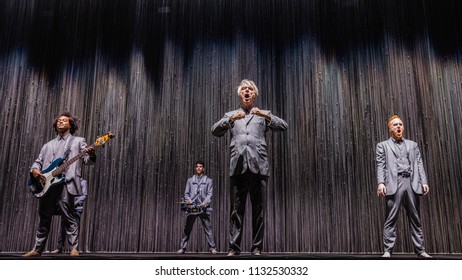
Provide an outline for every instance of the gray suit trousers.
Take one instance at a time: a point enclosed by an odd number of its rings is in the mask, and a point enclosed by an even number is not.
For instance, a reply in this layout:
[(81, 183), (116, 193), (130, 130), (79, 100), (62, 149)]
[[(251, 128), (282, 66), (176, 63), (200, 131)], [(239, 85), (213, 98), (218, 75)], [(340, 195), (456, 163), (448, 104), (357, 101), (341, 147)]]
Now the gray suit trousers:
[(62, 215), (62, 221), (64, 224), (68, 238), (70, 249), (78, 249), (78, 231), (79, 233), (78, 219), (75, 212), (73, 203), (74, 199), (74, 196), (68, 193), (67, 189), (62, 185), (55, 186), (43, 197), (39, 201), (39, 224), (36, 233), (36, 240), (34, 250), (41, 253), (44, 251), (51, 225), (53, 215), (56, 209), (56, 204), (60, 208)]
[[(59, 234), (58, 241), (57, 249), (62, 251), (64, 249), (65, 245), (66, 236), (67, 236), (64, 218), (62, 216), (60, 224), (60, 230)], [(82, 213), (82, 211), (78, 211), (77, 210), (75, 211), (77, 222), (77, 224), (80, 228), (80, 220)]]
[(195, 221), (198, 216), (201, 220), (206, 237), (207, 243), (208, 241), (209, 250), (215, 249), (216, 245), (215, 244), (212, 227), (211, 228), (210, 214), (203, 212), (199, 214), (188, 214), (186, 219), (186, 223), (182, 239), (180, 246), (180, 248), (185, 249), (186, 249), (193, 227)]
[(411, 234), (411, 238), (414, 245), (415, 253), (421, 253), (425, 251), (424, 242), (423, 231), (420, 217), (419, 204), (419, 197), (413, 190), (411, 186), (411, 178), (398, 176), (398, 188), (395, 194), (390, 196), (386, 196), (386, 219), (384, 224), (383, 239), (385, 252), (392, 252), (395, 244), (397, 233), (397, 218), (402, 204), (406, 211), (410, 226)]

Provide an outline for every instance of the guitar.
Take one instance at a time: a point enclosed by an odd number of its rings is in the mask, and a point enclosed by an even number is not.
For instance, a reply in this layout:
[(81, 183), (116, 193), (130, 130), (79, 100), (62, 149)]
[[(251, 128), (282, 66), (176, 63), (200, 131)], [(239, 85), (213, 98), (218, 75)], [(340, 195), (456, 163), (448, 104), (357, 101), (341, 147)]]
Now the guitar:
[(107, 133), (107, 134), (96, 139), (95, 143), (88, 147), (80, 153), (74, 157), (70, 159), (65, 162), (63, 158), (58, 158), (51, 163), (46, 169), (42, 171), (43, 177), (36, 178), (31, 175), (31, 177), (28, 181), (28, 186), (30, 190), (35, 198), (40, 198), (47, 194), (50, 189), (54, 186), (58, 185), (64, 182), (65, 177), (63, 173), (70, 165), (78, 160), (84, 156), (89, 148), (102, 146), (114, 136), (111, 132)]

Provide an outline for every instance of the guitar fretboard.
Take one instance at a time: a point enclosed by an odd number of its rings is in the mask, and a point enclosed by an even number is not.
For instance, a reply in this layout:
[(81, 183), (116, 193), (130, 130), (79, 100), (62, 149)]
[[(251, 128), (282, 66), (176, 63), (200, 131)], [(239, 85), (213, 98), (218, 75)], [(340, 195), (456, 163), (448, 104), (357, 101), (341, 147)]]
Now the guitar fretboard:
[(81, 152), (77, 155), (71, 159), (67, 161), (54, 170), (51, 173), (53, 177), (54, 177), (64, 172), (66, 169), (68, 167), (73, 163), (78, 160), (82, 157), (87, 153), (87, 149), (91, 147), (94, 147), (94, 144), (85, 149), (85, 150)]

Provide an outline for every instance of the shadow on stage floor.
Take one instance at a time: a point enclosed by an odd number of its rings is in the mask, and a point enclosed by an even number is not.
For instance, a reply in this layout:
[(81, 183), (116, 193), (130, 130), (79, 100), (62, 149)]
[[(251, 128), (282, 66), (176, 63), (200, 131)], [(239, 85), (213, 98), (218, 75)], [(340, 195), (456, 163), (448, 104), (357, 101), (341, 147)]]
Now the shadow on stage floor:
[[(380, 254), (369, 254), (355, 253), (351, 254), (341, 253), (265, 253), (260, 256), (254, 256), (249, 253), (244, 253), (240, 255), (232, 257), (228, 257), (226, 252), (222, 252), (218, 254), (214, 255), (207, 253), (187, 253), (180, 255), (173, 253), (103, 253), (83, 252), (77, 257), (70, 257), (68, 253), (57, 254), (47, 253), (43, 253), (41, 257), (28, 258), (22, 257), (22, 253), (0, 253), (0, 260), (38, 259), (45, 260), (75, 259), (94, 260), (199, 260), (203, 259), (214, 260), (234, 260), (232, 259), (240, 260), (247, 259), (256, 260), (260, 259), (269, 260), (373, 260), (382, 259)], [(462, 254), (432, 254), (434, 260), (462, 260)], [(406, 254), (398, 253), (392, 255), (391, 260), (413, 260), (418, 259), (415, 254)]]

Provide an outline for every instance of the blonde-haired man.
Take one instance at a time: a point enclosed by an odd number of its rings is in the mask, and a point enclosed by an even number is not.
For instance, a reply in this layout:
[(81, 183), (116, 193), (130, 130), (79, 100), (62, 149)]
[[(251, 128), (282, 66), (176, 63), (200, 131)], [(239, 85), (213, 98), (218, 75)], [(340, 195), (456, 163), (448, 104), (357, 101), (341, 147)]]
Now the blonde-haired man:
[(402, 204), (406, 210), (408, 219), (410, 224), (412, 241), (414, 245), (414, 250), (418, 257), (431, 258), (425, 251), (424, 240), (419, 208), (419, 196), (425, 195), (429, 192), (429, 188), (426, 175), (418, 146), (416, 142), (410, 140), (404, 139), (404, 125), (399, 116), (395, 115), (388, 119), (388, 126), (391, 136), (388, 140), (378, 143), (376, 147), (377, 175), (378, 185), (376, 194), (380, 197), (385, 197), (386, 203), (386, 216), (383, 233), (384, 251), (383, 258), (390, 258), (395, 242), (397, 234), (396, 235), (397, 219)]

